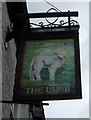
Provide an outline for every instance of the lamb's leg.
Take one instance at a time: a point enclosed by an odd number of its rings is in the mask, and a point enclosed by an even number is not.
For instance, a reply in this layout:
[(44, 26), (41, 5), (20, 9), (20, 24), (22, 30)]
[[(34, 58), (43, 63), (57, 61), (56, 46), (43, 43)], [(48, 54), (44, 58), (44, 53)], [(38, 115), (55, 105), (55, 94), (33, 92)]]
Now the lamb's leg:
[(49, 68), (50, 77), (48, 78), (51, 80), (55, 80), (55, 77), (56, 69), (52, 67), (53, 68)]
[(34, 67), (35, 70), (34, 71), (36, 80), (39, 81), (41, 80), (40, 74), (40, 70), (41, 71), (43, 67), (43, 63), (41, 61), (41, 65), (40, 63), (36, 65), (35, 69)]
[(40, 71), (37, 71), (35, 75), (37, 81), (40, 81), (41, 79), (40, 75)]

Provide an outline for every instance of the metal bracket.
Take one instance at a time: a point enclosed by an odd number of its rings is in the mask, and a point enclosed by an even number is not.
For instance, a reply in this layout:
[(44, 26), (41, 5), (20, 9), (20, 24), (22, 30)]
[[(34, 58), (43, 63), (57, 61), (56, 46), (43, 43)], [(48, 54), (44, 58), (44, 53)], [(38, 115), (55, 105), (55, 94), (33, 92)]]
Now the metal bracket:
[(8, 47), (8, 42), (14, 38), (14, 37), (13, 24), (9, 24), (11, 25), (7, 27), (7, 30), (5, 39), (4, 44), (6, 50)]
[(35, 105), (36, 106), (41, 104), (42, 105), (49, 105), (49, 103), (42, 103), (42, 101), (14, 101), (4, 100), (0, 100), (0, 103), (13, 104), (28, 104)]
[[(34, 23), (31, 23), (30, 21), (30, 29), (33, 28), (39, 27), (39, 28), (54, 27), (59, 27), (68, 26), (70, 28), (72, 26), (78, 25), (80, 24), (76, 21), (70, 18), (73, 17), (78, 17), (78, 12), (76, 11), (72, 11), (68, 10), (67, 12), (59, 12), (54, 8), (52, 8), (48, 10), (47, 13), (35, 13), (23, 14), (19, 14), (19, 16), (22, 20), (23, 19), (29, 18), (27, 19), (31, 18), (29, 19), (33, 18), (37, 19), (35, 18), (45, 18), (45, 19), (48, 24), (43, 25), (45, 24), (43, 22), (39, 22), (39, 24), (37, 23), (38, 24)], [(62, 20), (62, 18), (59, 22), (61, 23), (58, 23), (57, 20), (61, 17), (66, 17), (69, 19), (66, 21)], [(52, 22), (51, 22), (46, 18), (51, 18), (52, 17), (58, 17)], [(51, 10), (55, 10), (55, 12), (51, 12)]]
[(13, 24), (9, 24), (11, 25), (7, 27), (7, 31), (6, 35), (5, 42), (9, 42), (13, 37), (14, 39), (14, 33), (13, 28)]

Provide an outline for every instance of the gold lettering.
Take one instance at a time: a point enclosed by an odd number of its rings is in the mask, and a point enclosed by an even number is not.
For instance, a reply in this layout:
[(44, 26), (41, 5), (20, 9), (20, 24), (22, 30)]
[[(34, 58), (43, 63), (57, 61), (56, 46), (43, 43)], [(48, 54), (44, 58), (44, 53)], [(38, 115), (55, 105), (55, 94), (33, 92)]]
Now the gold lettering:
[(47, 86), (45, 89), (46, 94), (47, 92), (48, 94), (49, 89)]
[(61, 92), (62, 91), (62, 87), (56, 87), (56, 92)]
[(68, 88), (66, 87), (65, 86), (64, 92), (68, 92)]
[(29, 94), (29, 92), (30, 88), (25, 88), (27, 94)]
[(37, 88), (29, 88), (31, 89), (31, 93), (37, 93)]
[(70, 92), (70, 86), (66, 87), (68, 88), (68, 92)]
[(70, 87), (69, 86), (65, 86), (64, 92), (69, 92), (70, 91)]
[[(42, 92), (49, 93), (53, 93), (66, 92), (70, 92), (70, 86), (53, 86), (49, 87), (44, 87), (46, 88), (42, 87), (35, 88), (31, 87), (33, 88), (25, 88), (25, 90), (26, 94), (39, 93), (44, 93)], [(43, 92), (43, 90), (44, 90), (44, 91)]]
[(38, 93), (42, 93), (43, 92), (41, 87), (39, 88), (38, 89)]

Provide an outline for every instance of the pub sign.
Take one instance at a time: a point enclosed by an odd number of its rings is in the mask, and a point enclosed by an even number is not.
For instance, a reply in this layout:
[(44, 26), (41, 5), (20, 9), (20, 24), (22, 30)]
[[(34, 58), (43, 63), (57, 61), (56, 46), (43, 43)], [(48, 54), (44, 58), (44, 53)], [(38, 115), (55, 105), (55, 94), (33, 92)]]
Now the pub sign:
[(79, 32), (79, 28), (78, 26), (76, 27), (71, 28), (73, 29), (61, 28), (56, 28), (34, 29), (31, 31), (27, 33), (22, 35), (19, 39), (20, 39), (20, 43), (18, 53), (17, 65), (15, 82), (14, 93), (13, 99), (16, 100), (33, 101), (31, 100), (53, 100), (74, 99), (80, 99), (82, 98), (81, 93), (81, 83), (80, 66), (80, 62), (79, 41), (79, 35), (78, 30)]

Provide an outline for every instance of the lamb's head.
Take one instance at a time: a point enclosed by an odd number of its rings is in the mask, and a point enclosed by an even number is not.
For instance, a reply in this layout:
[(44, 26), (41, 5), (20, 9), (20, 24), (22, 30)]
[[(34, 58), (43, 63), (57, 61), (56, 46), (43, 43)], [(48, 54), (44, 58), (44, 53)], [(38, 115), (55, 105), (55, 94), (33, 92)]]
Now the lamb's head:
[(61, 59), (61, 60), (65, 58), (67, 51), (68, 50), (57, 50), (56, 53), (57, 57)]

